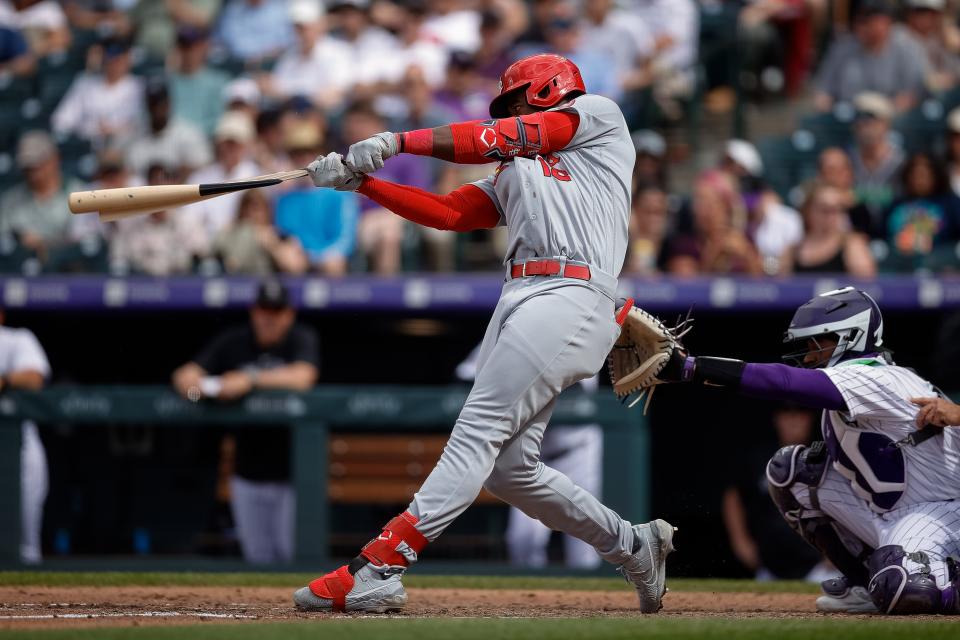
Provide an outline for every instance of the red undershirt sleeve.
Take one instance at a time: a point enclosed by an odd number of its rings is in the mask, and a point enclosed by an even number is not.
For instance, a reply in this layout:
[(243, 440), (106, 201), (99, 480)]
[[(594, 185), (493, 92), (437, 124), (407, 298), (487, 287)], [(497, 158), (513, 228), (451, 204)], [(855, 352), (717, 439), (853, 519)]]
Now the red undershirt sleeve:
[(437, 195), (414, 187), (392, 183), (366, 175), (357, 191), (404, 218), (425, 226), (443, 230), (466, 231), (496, 227), (500, 220), (500, 214), (491, 198), (479, 188), (470, 184), (464, 185), (445, 195)]
[(531, 157), (561, 150), (569, 144), (576, 132), (579, 124), (579, 117), (576, 113), (567, 111), (545, 111), (521, 116), (484, 121), (463, 122), (430, 129), (418, 130), (396, 134), (401, 152), (435, 157), (461, 164), (480, 164), (508, 160), (517, 156)]

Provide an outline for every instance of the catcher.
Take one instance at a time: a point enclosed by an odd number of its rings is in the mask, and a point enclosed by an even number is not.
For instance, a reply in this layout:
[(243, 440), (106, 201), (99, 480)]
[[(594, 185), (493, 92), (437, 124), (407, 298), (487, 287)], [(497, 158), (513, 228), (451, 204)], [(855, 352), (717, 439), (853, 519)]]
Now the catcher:
[[(439, 461), (405, 512), (392, 519), (354, 560), (294, 593), (298, 608), (322, 611), (384, 611), (402, 608), (407, 600), (400, 577), (427, 547), (474, 501), (482, 487), (551, 528), (582, 539), (618, 568), (637, 591), (641, 612), (658, 612), (665, 589), (665, 561), (672, 549), (673, 527), (661, 520), (635, 526), (539, 459), (541, 440), (560, 391), (597, 372), (632, 312), (629, 304), (616, 313), (615, 289), (626, 251), (634, 148), (621, 111), (612, 100), (587, 93), (578, 68), (567, 59), (553, 55), (535, 55), (512, 64), (502, 75), (501, 93), (489, 105), (492, 119), (401, 133), (385, 132), (352, 145), (344, 161), (335, 153), (317, 159), (309, 168), (316, 186), (358, 191), (406, 219), (435, 228), (462, 231), (506, 225), (509, 234), (504, 286), (478, 354), (476, 379)], [(427, 155), (458, 163), (498, 163), (494, 175), (441, 196), (368, 176), (397, 153)], [(670, 333), (662, 330), (665, 359), (672, 348)]]
[(916, 404), (949, 409), (949, 404), (938, 402), (939, 390), (911, 370), (896, 365), (883, 340), (883, 319), (879, 307), (867, 293), (848, 287), (819, 295), (798, 308), (783, 338), (790, 352), (783, 359), (796, 365), (745, 362), (726, 358), (692, 356), (677, 344), (653, 382), (696, 382), (738, 390), (743, 395), (797, 403), (822, 409), (823, 441), (810, 446), (796, 445), (781, 448), (767, 464), (767, 479), (771, 497), (788, 523), (842, 572), (843, 576), (823, 582), (816, 608), (826, 612), (878, 612), (886, 614), (960, 614), (960, 473), (960, 430), (942, 428), (950, 419), (935, 409), (918, 411)]

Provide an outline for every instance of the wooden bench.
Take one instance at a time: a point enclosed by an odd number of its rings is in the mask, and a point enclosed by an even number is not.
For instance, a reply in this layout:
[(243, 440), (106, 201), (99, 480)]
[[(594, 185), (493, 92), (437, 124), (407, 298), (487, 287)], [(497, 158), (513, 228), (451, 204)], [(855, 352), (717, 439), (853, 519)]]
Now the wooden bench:
[[(439, 459), (447, 439), (445, 434), (333, 434), (329, 438), (329, 476), (328, 495), (331, 503), (352, 504), (405, 505), (410, 501)], [(481, 504), (497, 504), (499, 500), (484, 490), (476, 501)]]

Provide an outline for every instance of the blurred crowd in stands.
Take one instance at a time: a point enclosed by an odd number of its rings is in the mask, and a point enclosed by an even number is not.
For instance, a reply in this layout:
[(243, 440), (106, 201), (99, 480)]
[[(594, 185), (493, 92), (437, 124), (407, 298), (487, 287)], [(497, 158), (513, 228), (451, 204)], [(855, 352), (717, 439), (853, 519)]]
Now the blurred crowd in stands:
[[(459, 235), (415, 227), (356, 194), (314, 189), (307, 180), (217, 198), (175, 211), (103, 225), (95, 215), (72, 216), (64, 196), (72, 190), (134, 185), (219, 182), (306, 166), (314, 157), (384, 130), (408, 130), (485, 117), (501, 71), (514, 59), (542, 50), (566, 55), (581, 67), (588, 89), (619, 101), (634, 136), (637, 158), (627, 274), (780, 274), (841, 271), (867, 278), (881, 272), (945, 272), (960, 264), (960, 2), (949, 0), (343, 0), (0, 0), (0, 273), (97, 272), (119, 274), (342, 274), (495, 269), (503, 256), (504, 236), (498, 230)], [(700, 112), (732, 110), (747, 100), (767, 109), (789, 100), (807, 107), (791, 135), (756, 140), (730, 139), (712, 154), (696, 150), (711, 166), (682, 182), (669, 176), (698, 147)], [(490, 172), (490, 167), (463, 167), (403, 154), (387, 162), (381, 177), (442, 193)]]

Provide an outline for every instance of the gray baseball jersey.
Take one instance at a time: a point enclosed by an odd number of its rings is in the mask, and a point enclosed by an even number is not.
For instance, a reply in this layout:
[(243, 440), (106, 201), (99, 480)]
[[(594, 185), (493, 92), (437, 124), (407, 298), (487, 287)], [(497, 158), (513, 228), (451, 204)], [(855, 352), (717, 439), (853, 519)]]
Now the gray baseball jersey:
[(620, 273), (626, 254), (633, 168), (635, 153), (627, 125), (618, 106), (610, 99), (597, 95), (584, 95), (553, 110), (574, 112), (580, 117), (576, 133), (564, 149), (547, 155), (530, 158), (519, 157), (501, 164), (494, 175), (474, 183), (492, 199), (501, 214), (501, 224), (507, 225), (509, 237), (505, 260), (565, 256), (569, 259), (586, 263), (612, 277)]

